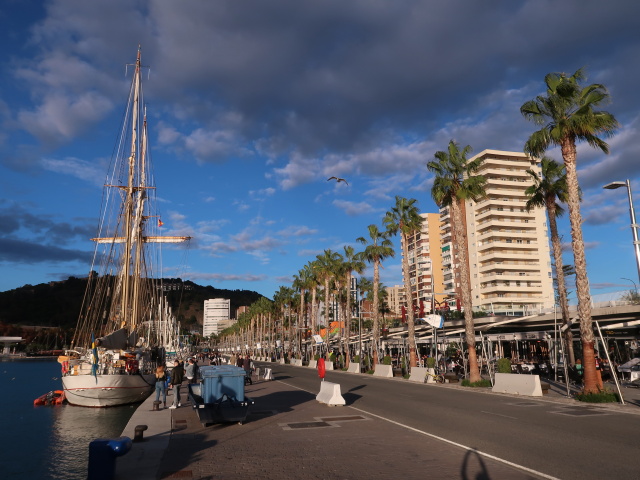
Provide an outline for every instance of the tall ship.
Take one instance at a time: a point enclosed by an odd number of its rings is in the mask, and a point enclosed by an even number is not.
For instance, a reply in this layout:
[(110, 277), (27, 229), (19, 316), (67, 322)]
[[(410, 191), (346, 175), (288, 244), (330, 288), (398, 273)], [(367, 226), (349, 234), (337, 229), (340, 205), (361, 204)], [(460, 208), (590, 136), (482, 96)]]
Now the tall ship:
[(107, 175), (103, 193), (102, 208), (95, 245), (93, 261), (76, 330), (69, 349), (57, 359), (62, 365), (62, 383), (67, 401), (73, 405), (89, 407), (107, 407), (143, 402), (155, 387), (155, 367), (166, 362), (164, 351), (175, 351), (179, 336), (178, 325), (163, 293), (162, 280), (154, 276), (154, 264), (160, 264), (162, 243), (188, 243), (190, 236), (161, 236), (162, 222), (156, 206), (156, 190), (152, 174), (141, 74), (141, 52), (139, 47), (119, 141)]

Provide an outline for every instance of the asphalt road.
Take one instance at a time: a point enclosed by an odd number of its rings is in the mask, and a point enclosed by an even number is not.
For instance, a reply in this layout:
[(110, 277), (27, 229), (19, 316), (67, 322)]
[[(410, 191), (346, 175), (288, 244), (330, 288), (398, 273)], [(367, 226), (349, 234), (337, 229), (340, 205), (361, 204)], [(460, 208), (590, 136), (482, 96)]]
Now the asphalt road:
[[(494, 394), (487, 391), (479, 392), (469, 388), (419, 384), (400, 379), (387, 379), (329, 371), (325, 380), (340, 384), (342, 394), (349, 406), (437, 437), (469, 447), (556, 478), (569, 479), (598, 479), (607, 478), (630, 479), (640, 478), (640, 456), (637, 445), (640, 426), (640, 415), (624, 413), (606, 407), (592, 406), (570, 401), (555, 402), (550, 400)], [(315, 369), (269, 363), (277, 380), (315, 394), (319, 391), (319, 379)]]

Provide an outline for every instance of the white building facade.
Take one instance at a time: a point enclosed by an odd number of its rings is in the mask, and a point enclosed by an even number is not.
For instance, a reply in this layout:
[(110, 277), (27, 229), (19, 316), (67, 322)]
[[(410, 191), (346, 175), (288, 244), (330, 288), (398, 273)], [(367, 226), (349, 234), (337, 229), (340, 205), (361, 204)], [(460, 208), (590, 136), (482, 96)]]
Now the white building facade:
[(213, 334), (217, 335), (229, 325), (230, 315), (230, 300), (228, 299), (217, 298), (217, 299), (204, 300), (203, 331), (203, 336), (207, 337)]
[(542, 208), (526, 209), (527, 196), (524, 191), (534, 183), (527, 170), (541, 174), (538, 161), (520, 152), (485, 150), (469, 160), (482, 159), (482, 165), (477, 173), (487, 179), (486, 196), (477, 203), (469, 200), (465, 203), (465, 211), (469, 258), (469, 266), (473, 305), (475, 309), (502, 315), (529, 315), (554, 305), (554, 295), (546, 211)]

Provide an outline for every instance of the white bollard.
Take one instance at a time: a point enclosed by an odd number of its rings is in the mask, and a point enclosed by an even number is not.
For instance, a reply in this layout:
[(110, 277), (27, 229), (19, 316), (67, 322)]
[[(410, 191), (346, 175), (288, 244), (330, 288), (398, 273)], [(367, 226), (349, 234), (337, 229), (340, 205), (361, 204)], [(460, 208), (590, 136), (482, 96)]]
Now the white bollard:
[(264, 379), (265, 380), (273, 380), (272, 371), (272, 369), (270, 368), (265, 368)]
[(340, 384), (332, 383), (333, 382), (322, 381), (320, 391), (318, 395), (316, 396), (316, 400), (322, 403), (326, 404), (330, 406), (344, 406), (346, 403), (344, 399), (341, 394)]

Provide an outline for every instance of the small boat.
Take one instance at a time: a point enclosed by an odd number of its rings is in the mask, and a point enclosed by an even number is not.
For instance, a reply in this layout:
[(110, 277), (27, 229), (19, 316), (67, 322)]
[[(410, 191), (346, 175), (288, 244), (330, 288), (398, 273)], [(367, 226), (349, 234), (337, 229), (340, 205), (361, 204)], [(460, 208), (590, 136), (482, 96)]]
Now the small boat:
[(47, 393), (41, 396), (34, 400), (34, 406), (62, 405), (65, 400), (65, 394), (63, 390), (55, 390)]

